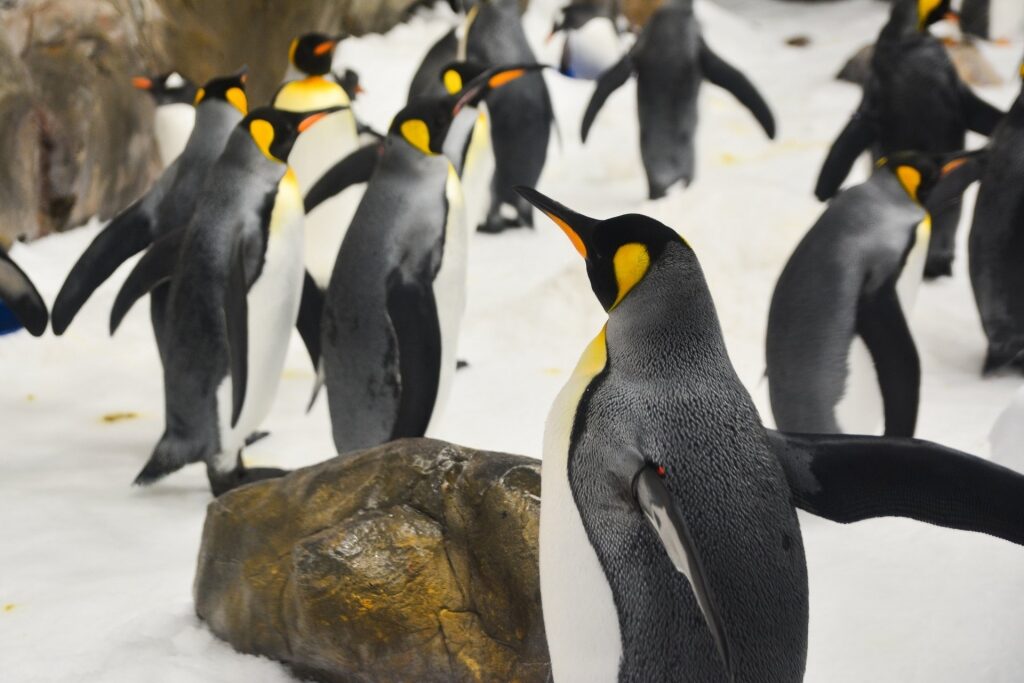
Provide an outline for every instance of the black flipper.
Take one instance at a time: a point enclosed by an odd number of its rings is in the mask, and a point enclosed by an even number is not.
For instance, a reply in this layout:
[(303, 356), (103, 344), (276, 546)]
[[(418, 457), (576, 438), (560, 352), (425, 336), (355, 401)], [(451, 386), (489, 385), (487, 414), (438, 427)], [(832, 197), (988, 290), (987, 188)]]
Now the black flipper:
[(111, 312), (110, 323), (110, 335), (114, 334), (130, 309), (139, 299), (146, 295), (159, 285), (170, 281), (176, 268), (186, 229), (180, 228), (167, 234), (155, 242), (134, 267), (118, 293)]
[(973, 131), (986, 136), (991, 136), (995, 129), (1005, 115), (1003, 111), (978, 96), (966, 85), (961, 86), (961, 98), (968, 128)]
[(380, 144), (375, 142), (364, 146), (354, 152), (328, 170), (310, 189), (305, 198), (305, 213), (309, 213), (324, 201), (336, 195), (351, 185), (368, 182), (380, 157)]
[(10, 309), (21, 324), (34, 336), (41, 336), (47, 327), (49, 316), (46, 305), (39, 293), (29, 278), (4, 250), (0, 248), (0, 298)]
[(247, 384), (248, 349), (248, 311), (247, 304), (248, 284), (245, 269), (245, 251), (242, 244), (243, 238), (239, 235), (234, 249), (224, 302), (224, 308), (229, 349), (230, 372), (232, 385), (232, 404), (231, 427), (236, 426), (244, 403)]
[(600, 76), (597, 82), (596, 88), (586, 109), (581, 126), (581, 140), (585, 143), (595, 118), (609, 96), (626, 82), (634, 70), (631, 54), (627, 53), (622, 59)]
[(859, 110), (852, 117), (832, 146), (820, 172), (815, 191), (816, 197), (823, 202), (836, 194), (857, 159), (877, 139), (874, 127), (866, 115)]
[(314, 369), (318, 368), (321, 352), (321, 322), (324, 305), (324, 292), (319, 287), (308, 271), (306, 270), (304, 280), (296, 326), (310, 357)]
[(698, 548), (682, 513), (663, 480), (664, 470), (652, 465), (645, 465), (635, 476), (633, 482), (633, 494), (642, 512), (661, 542), (666, 552), (676, 569), (688, 579), (724, 663), (729, 680), (733, 680), (731, 660), (722, 618), (717, 609), (707, 583)]
[(856, 330), (866, 344), (874, 362), (884, 404), (886, 436), (913, 437), (916, 425), (920, 386), (920, 364), (916, 347), (897, 295), (895, 278), (872, 293), (863, 295), (858, 303), (856, 323)]
[(63, 334), (81, 308), (91, 295), (124, 261), (146, 248), (153, 240), (153, 230), (152, 219), (142, 207), (140, 200), (114, 218), (95, 238), (75, 264), (64, 283), (54, 302), (52, 314), (52, 329), (57, 336)]
[(424, 436), (434, 410), (441, 370), (441, 336), (435, 299), (429, 284), (423, 286), (416, 282), (402, 282), (396, 276), (389, 285), (387, 297), (387, 311), (397, 337), (400, 378), (400, 396), (398, 412), (391, 439)]
[(768, 105), (753, 84), (738, 70), (723, 60), (710, 49), (706, 43), (702, 41), (700, 49), (700, 63), (704, 77), (710, 82), (728, 91), (742, 104), (747, 108), (760, 124), (770, 139), (775, 139), (776, 127), (774, 117)]
[(872, 518), (893, 516), (909, 518), (939, 526), (988, 534), (1024, 546), (1024, 475), (981, 458), (921, 440), (863, 436), (787, 434), (766, 430), (770, 444), (783, 466), (796, 507), (829, 520), (845, 524)]

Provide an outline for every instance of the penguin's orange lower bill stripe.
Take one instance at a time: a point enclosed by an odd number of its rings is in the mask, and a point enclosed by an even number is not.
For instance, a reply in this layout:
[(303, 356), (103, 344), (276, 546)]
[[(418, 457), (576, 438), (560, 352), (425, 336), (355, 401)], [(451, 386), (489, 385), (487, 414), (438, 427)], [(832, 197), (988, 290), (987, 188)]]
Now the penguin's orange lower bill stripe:
[(301, 121), (298, 126), (298, 130), (300, 133), (306, 131), (306, 130), (327, 115), (323, 113), (319, 113), (306, 118)]
[(570, 240), (573, 245), (583, 258), (587, 258), (587, 248), (579, 236), (564, 220), (553, 214), (545, 211), (546, 215), (563, 230)]
[(498, 88), (524, 75), (526, 71), (520, 69), (499, 73), (489, 79), (488, 83), (491, 88)]

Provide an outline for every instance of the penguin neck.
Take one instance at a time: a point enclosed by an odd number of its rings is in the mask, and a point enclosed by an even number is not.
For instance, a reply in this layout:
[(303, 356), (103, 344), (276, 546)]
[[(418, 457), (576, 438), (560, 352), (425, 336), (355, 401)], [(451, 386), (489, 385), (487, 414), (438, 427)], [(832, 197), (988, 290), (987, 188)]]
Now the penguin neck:
[[(219, 101), (202, 102), (196, 109), (195, 122), (188, 144), (189, 147), (196, 147), (203, 152), (212, 152), (215, 156), (222, 148), (222, 143), (227, 139), (231, 132), (243, 118), (240, 112), (232, 105)], [(221, 142), (220, 146), (214, 145), (217, 141)]]
[(912, 205), (916, 207), (920, 206), (919, 202), (913, 199), (907, 192), (893, 172), (885, 168), (880, 168), (875, 170), (866, 182), (879, 190), (885, 197), (890, 199), (896, 203), (902, 203)]
[[(476, 107), (467, 106), (463, 108), (453, 121), (446, 136), (443, 147), (443, 153), (451, 162), (457, 174), (461, 176), (468, 151), (481, 110)], [(486, 106), (481, 103), (480, 107)]]
[(916, 3), (911, 0), (902, 0), (894, 5), (889, 20), (882, 30), (877, 43), (878, 47), (883, 47), (887, 43), (895, 43), (925, 38), (930, 35), (927, 28), (920, 29)]
[(395, 165), (407, 168), (411, 167), (424, 170), (434, 166), (447, 170), (451, 162), (442, 154), (426, 154), (422, 151), (415, 148), (398, 135), (390, 133), (385, 140), (384, 145), (385, 149), (380, 163), (382, 167)]
[(287, 164), (269, 159), (263, 153), (246, 130), (236, 127), (230, 136), (218, 163), (245, 170), (249, 178), (258, 181), (265, 181), (268, 189), (278, 185), (288, 169)]

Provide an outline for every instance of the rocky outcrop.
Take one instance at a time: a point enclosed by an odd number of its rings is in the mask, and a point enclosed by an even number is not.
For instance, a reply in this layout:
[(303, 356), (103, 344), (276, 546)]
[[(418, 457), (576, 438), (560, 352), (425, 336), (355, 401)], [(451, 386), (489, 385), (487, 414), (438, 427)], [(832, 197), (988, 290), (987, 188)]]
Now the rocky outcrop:
[(476, 451), (432, 440), (405, 440), (344, 456), (271, 480), (235, 489), (212, 502), (208, 510), (194, 588), (196, 610), (213, 632), (243, 652), (261, 654), (287, 663), (300, 674), (327, 681), (545, 681), (549, 670), (540, 606), (538, 566), (539, 462), (524, 457)]

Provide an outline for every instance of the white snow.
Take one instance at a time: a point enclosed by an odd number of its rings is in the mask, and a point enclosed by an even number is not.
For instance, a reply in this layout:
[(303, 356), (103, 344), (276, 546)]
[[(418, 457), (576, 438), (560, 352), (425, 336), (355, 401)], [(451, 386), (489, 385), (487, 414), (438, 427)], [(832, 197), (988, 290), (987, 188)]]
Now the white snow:
[[(286, 681), (291, 676), (276, 662), (237, 654), (211, 636), (191, 611), (191, 586), (208, 491), (201, 466), (187, 469), (146, 490), (129, 486), (162, 431), (161, 378), (145, 302), (135, 308), (113, 340), (107, 335), (107, 316), (127, 266), (91, 299), (65, 336), (34, 339), (23, 333), (0, 338), (2, 454), (0, 496), (0, 678), (7, 681)], [(702, 95), (697, 182), (659, 202), (647, 202), (637, 146), (634, 89), (629, 83), (609, 99), (585, 148), (578, 143), (579, 121), (593, 85), (548, 74), (560, 128), (540, 189), (582, 212), (601, 217), (633, 211), (648, 213), (678, 229), (696, 248), (714, 294), (734, 363), (765, 415), (763, 335), (771, 289), (790, 251), (823, 208), (812, 196), (813, 183), (828, 146), (859, 99), (859, 89), (832, 80), (845, 58), (877, 34), (888, 4), (867, 0), (807, 5), (763, 0), (723, 0), (699, 5), (710, 45), (749, 75), (773, 106), (781, 128), (777, 142), (767, 142), (754, 120), (726, 93), (708, 85)], [(1024, 549), (989, 537), (885, 519), (845, 527), (802, 515), (811, 581), (811, 629), (808, 682), (1018, 681), (1024, 668)], [(559, 231), (538, 215), (537, 230), (472, 236), (469, 299), (460, 353), (472, 366), (458, 374), (445, 418), (436, 436), (469, 445), (539, 456), (545, 413), (604, 317), (575, 252)], [(986, 456), (988, 433), (1021, 384), (1016, 378), (980, 379), (984, 345), (961, 251), (954, 278), (923, 287), (912, 322), (925, 371), (918, 435)], [(383, 35), (344, 42), (339, 59), (360, 71), (366, 91), (359, 113), (382, 130), (400, 106), (420, 56), (450, 26), (451, 14), (442, 10)], [(248, 451), (249, 463), (296, 467), (333, 455), (325, 400), (308, 415), (303, 414), (314, 376), (296, 335), (279, 396), (265, 426), (273, 435)], [(21, 246), (12, 253), (51, 303), (70, 266), (98, 230), (94, 226)], [(980, 94), (1005, 107), (1017, 93), (1016, 66), (1023, 46), (1016, 35), (1011, 46), (984, 48), (1009, 83)], [(536, 0), (526, 22), (539, 53), (554, 62), (561, 41), (544, 44), (556, 0)], [(787, 47), (783, 40), (800, 33), (813, 39), (808, 48)], [(102, 417), (121, 413), (132, 416), (107, 423)]]

